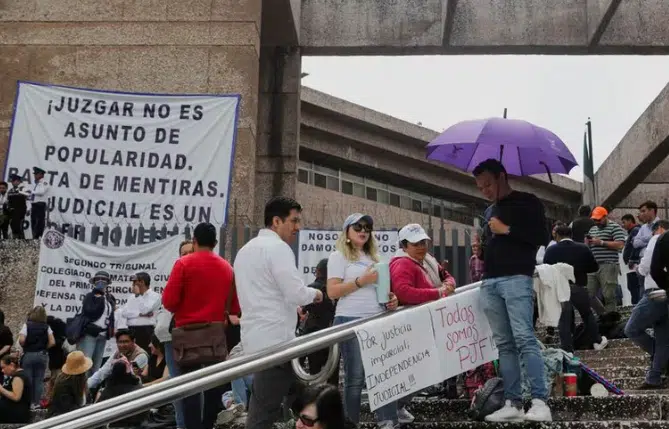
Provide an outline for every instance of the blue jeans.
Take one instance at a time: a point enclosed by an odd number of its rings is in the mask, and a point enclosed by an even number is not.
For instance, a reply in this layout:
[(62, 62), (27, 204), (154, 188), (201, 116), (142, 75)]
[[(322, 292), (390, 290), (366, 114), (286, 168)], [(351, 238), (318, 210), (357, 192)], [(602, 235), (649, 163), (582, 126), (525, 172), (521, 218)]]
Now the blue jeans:
[(484, 279), (480, 292), (481, 305), (492, 329), (494, 341), (499, 352), (499, 364), (504, 386), (505, 398), (517, 405), (522, 405), (521, 378), (521, 370), (520, 359), (523, 359), (531, 388), (531, 394), (533, 399), (547, 400), (548, 396), (545, 380), (545, 370), (539, 344), (536, 338), (533, 326), (533, 281), (532, 277), (521, 275)]
[(93, 360), (93, 365), (88, 372), (88, 377), (91, 377), (95, 372), (99, 370), (102, 364), (103, 356), (107, 340), (105, 335), (99, 335), (96, 337), (89, 335), (85, 335), (79, 342), (77, 345), (77, 350), (81, 351), (86, 356)]
[[(174, 354), (171, 341), (165, 342), (163, 344), (165, 348), (165, 359), (167, 367), (168, 367), (169, 377), (173, 378), (181, 375), (179, 368), (174, 359)], [(177, 428), (185, 428), (185, 423), (183, 411), (183, 400), (176, 400), (173, 404), (175, 410), (175, 414), (176, 424)]]
[[(669, 360), (669, 329), (668, 310), (666, 301), (655, 301), (647, 298), (647, 290), (644, 295), (634, 308), (625, 328), (625, 334), (629, 338), (637, 345), (652, 356), (652, 364), (646, 375), (646, 383), (656, 385), (661, 384), (661, 375)], [(654, 328), (654, 339), (647, 334), (645, 330), (649, 328)]]
[(248, 408), (248, 400), (251, 389), (253, 382), (253, 375), (251, 374), (234, 380), (231, 382), (232, 390), (234, 398), (235, 403), (243, 404), (245, 408)]
[[(347, 417), (357, 425), (360, 419), (361, 399), (361, 394), (365, 384), (365, 378), (364, 369), (357, 337), (340, 343), (340, 349), (343, 360), (344, 368), (344, 406)], [(376, 414), (377, 422), (390, 421), (398, 425), (398, 403), (394, 402), (384, 405), (376, 410)], [(357, 317), (337, 316), (334, 320), (334, 325), (343, 324), (360, 318)]]
[(44, 389), (44, 378), (47, 366), (48, 366), (48, 355), (46, 351), (41, 351), (39, 352), (27, 352), (23, 355), (22, 362), (22, 367), (31, 384), (31, 391), (25, 393), (30, 395), (32, 405), (39, 405)]

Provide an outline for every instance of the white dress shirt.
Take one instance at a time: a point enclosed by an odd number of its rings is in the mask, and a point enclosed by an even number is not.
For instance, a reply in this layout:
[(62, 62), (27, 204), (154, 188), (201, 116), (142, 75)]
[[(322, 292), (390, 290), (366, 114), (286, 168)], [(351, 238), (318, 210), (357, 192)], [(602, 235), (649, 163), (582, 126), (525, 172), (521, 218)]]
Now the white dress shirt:
[(234, 270), (237, 293), (241, 309), (241, 341), (245, 353), (252, 353), (294, 339), (297, 320), (297, 307), (314, 302), (318, 290), (305, 286), (296, 265), (295, 258), (292, 248), (270, 229), (261, 229), (257, 236), (240, 249), (235, 259)]
[[(127, 326), (155, 326), (157, 313), (161, 306), (161, 295), (149, 288), (143, 295), (131, 296), (123, 307), (121, 313), (127, 322)], [(140, 316), (140, 314), (152, 313), (154, 315), (150, 317)]]
[(650, 275), (650, 269), (654, 248), (658, 239), (659, 234), (651, 237), (651, 238), (646, 247), (642, 258), (637, 268), (637, 272), (642, 276), (644, 276), (644, 290), (657, 289), (658, 287), (657, 283), (654, 281)]
[(49, 186), (48, 182), (44, 179), (40, 179), (39, 181), (34, 184), (32, 190), (31, 195), (31, 199), (32, 203), (48, 203), (48, 196)]

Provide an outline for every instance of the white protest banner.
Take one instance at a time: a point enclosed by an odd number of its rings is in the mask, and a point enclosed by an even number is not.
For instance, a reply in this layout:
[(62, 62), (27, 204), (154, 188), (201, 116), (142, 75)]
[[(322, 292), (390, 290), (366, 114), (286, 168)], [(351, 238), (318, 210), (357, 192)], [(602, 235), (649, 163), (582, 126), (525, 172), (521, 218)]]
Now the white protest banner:
[(365, 374), (370, 407), (372, 411), (391, 402), (436, 383), (440, 369), (437, 350), (431, 327), (430, 312), (425, 306), (399, 312), (381, 320), (371, 322), (363, 327), (355, 329), (360, 348)]
[(90, 292), (92, 287), (88, 280), (98, 271), (103, 270), (109, 272), (113, 280), (108, 290), (117, 299), (118, 309), (123, 306), (132, 293), (132, 283), (129, 278), (134, 274), (141, 271), (147, 272), (151, 277), (150, 287), (158, 293), (162, 293), (174, 263), (178, 257), (178, 245), (183, 237), (176, 236), (149, 244), (134, 246), (130, 248), (102, 247), (89, 244), (68, 237), (55, 230), (49, 230), (44, 234), (40, 248), (40, 255), (34, 302), (35, 306), (40, 305), (44, 307), (49, 315), (59, 318), (65, 321), (80, 312), (85, 295)]
[(170, 235), (176, 226), (180, 236), (186, 224), (194, 225), (205, 221), (221, 227), (226, 221), (236, 134), (236, 122), (240, 101), (239, 95), (168, 95), (113, 92), (19, 82), (4, 177), (14, 174), (22, 176), (28, 189), (34, 189), (32, 168), (36, 166), (46, 171), (45, 180), (51, 185), (48, 192), (49, 222), (62, 231), (63, 227), (85, 226), (77, 238), (96, 245), (102, 242), (102, 228), (93, 236), (90, 229), (92, 225), (121, 225), (119, 232), (111, 241), (118, 247), (130, 246), (150, 241), (138, 236), (139, 226), (144, 225), (145, 234), (153, 223), (159, 228), (165, 224)]
[(435, 340), (441, 366), (441, 378), (446, 379), (477, 367), (498, 358), (498, 352), (492, 337), (492, 332), (487, 319), (479, 303), (480, 287), (472, 290), (450, 296), (426, 305), (431, 315)]
[[(342, 231), (338, 230), (328, 230), (306, 229), (300, 231), (298, 241), (299, 248), (298, 253), (298, 268), (306, 284), (311, 283), (314, 279), (317, 264), (321, 259), (328, 258), (335, 250), (335, 244)], [(377, 240), (379, 254), (382, 261), (389, 261), (397, 251), (398, 247), (398, 230), (381, 230), (372, 232)]]

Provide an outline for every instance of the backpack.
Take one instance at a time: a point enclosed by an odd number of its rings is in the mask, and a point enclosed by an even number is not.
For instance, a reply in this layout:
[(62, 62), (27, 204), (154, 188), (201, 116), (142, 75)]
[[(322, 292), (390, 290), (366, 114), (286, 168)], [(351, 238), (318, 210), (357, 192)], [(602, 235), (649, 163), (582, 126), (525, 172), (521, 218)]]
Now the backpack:
[(65, 333), (67, 341), (72, 345), (77, 344), (82, 337), (86, 334), (86, 328), (90, 322), (87, 317), (80, 313), (71, 318), (67, 319)]
[(464, 385), (468, 398), (472, 399), (477, 391), (482, 387), (483, 387), (488, 380), (496, 377), (495, 365), (491, 362), (488, 362), (472, 370), (466, 371), (464, 379)]
[(472, 400), (468, 414), (468, 415), (472, 420), (483, 421), (486, 416), (502, 408), (505, 402), (502, 378), (496, 377), (486, 381), (482, 388), (476, 391)]

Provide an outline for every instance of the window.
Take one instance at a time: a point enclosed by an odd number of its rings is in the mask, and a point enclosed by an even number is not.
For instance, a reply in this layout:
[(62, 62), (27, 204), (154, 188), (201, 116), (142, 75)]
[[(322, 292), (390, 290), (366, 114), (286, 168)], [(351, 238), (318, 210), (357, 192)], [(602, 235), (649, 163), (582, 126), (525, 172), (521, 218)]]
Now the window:
[(377, 201), (384, 204), (388, 204), (389, 202), (389, 195), (388, 191), (382, 190), (377, 190)]
[(411, 202), (411, 210), (418, 212), (422, 212), (422, 201), (414, 199), (412, 199)]
[(400, 207), (404, 209), (410, 210), (412, 209), (412, 205), (411, 200), (408, 196), (400, 196)]
[(433, 207), (433, 216), (440, 217), (442, 216), (442, 210), (441, 205), (434, 204)]
[(308, 184), (309, 182), (309, 171), (301, 168), (299, 169), (298, 170), (298, 181), (304, 183)]
[(349, 181), (343, 180), (341, 182), (341, 192), (348, 195), (353, 195), (353, 185), (354, 184)]
[(425, 214), (430, 214), (431, 203), (429, 202), (425, 202), (425, 200), (422, 204), (422, 213)]
[(326, 188), (327, 186), (327, 177), (324, 175), (318, 173), (314, 173), (314, 185), (322, 188)]
[(366, 197), (365, 186), (361, 184), (355, 183), (353, 185), (353, 195), (361, 198), (365, 198)]
[(395, 193), (389, 193), (389, 204), (396, 207), (400, 207), (400, 195), (399, 195)]
[(328, 189), (339, 192), (339, 181), (338, 177), (327, 176), (326, 179), (326, 185), (327, 189)]
[(368, 187), (366, 189), (366, 198), (369, 200), (373, 201), (377, 201), (377, 190), (376, 188)]
[(333, 176), (338, 178), (339, 176), (339, 171), (337, 170), (322, 166), (318, 165), (314, 165), (313, 169), (318, 172)]

